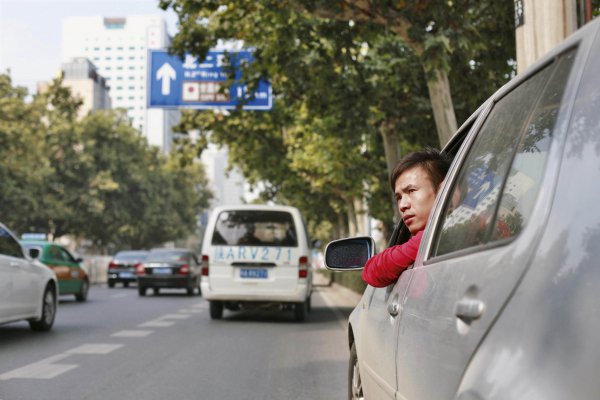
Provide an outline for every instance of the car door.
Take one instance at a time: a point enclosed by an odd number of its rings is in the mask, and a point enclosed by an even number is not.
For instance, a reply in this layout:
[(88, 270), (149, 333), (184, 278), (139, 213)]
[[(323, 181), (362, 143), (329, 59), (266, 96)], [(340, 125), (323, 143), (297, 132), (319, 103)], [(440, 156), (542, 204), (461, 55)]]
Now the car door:
[(12, 296), (12, 265), (11, 267), (12, 258), (9, 254), (10, 248), (7, 238), (11, 235), (0, 225), (0, 320), (5, 320), (9, 318), (14, 311), (15, 305)]
[(68, 251), (61, 247), (55, 246), (58, 259), (57, 262), (61, 268), (65, 268), (66, 274), (64, 283), (65, 293), (77, 293), (80, 291), (84, 276), (84, 272), (81, 268), (79, 264), (75, 259)]
[(39, 279), (36, 273), (36, 268), (25, 256), (22, 248), (19, 243), (8, 230), (0, 225), (0, 267), (2, 270), (0, 273), (2, 281), (1, 288), (7, 291), (0, 295), (3, 301), (4, 314), (11, 317), (20, 316), (24, 316), (32, 314), (41, 299), (41, 293), (39, 293)]
[(73, 293), (71, 278), (71, 269), (65, 262), (63, 259), (63, 255), (58, 246), (54, 245), (47, 245), (44, 250), (44, 257), (42, 261), (54, 271), (57, 277), (59, 285), (59, 294), (64, 294)]
[(544, 180), (546, 169), (558, 167), (551, 162), (552, 142), (559, 115), (565, 120), (568, 110), (560, 106), (576, 52), (572, 50), (565, 53), (495, 99), (477, 123), (454, 162), (427, 228), (415, 266), (404, 274), (410, 283), (400, 307), (403, 311), (398, 331), (396, 355), (397, 398), (416, 400), (453, 398), (464, 370), (474, 350), (492, 324), (521, 278), (535, 250), (550, 202), (549, 196), (537, 196), (552, 184), (551, 177)]
[(397, 284), (382, 288), (376, 288), (369, 286), (359, 305), (362, 309), (359, 318), (360, 334), (357, 338), (357, 350), (363, 388), (365, 395), (374, 399), (395, 399), (396, 381), (395, 348), (389, 344), (396, 342), (398, 328), (397, 319), (398, 314), (388, 309), (390, 304), (397, 304), (404, 296), (407, 285), (404, 281), (405, 276), (401, 275)]

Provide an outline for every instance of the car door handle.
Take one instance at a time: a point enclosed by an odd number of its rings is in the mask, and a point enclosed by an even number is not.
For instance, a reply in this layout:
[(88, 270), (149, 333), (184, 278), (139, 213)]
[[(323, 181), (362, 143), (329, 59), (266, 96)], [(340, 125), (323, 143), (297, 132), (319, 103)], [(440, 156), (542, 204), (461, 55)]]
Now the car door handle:
[(400, 310), (400, 304), (394, 301), (394, 302), (389, 303), (387, 307), (387, 310), (390, 315), (395, 317), (396, 316), (399, 314)]
[(485, 310), (485, 304), (481, 300), (473, 299), (462, 299), (456, 303), (455, 311), (455, 315), (459, 318), (469, 320), (474, 320), (480, 318), (483, 314)]

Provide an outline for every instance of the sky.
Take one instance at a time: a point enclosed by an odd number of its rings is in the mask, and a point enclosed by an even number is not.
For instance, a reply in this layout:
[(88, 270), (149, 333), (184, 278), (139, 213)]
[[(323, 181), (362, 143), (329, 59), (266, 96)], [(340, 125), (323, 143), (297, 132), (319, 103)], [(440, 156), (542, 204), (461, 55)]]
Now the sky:
[(89, 16), (122, 17), (139, 14), (159, 14), (165, 18), (169, 35), (175, 35), (177, 27), (177, 17), (172, 10), (166, 12), (158, 8), (158, 0), (0, 0), (0, 73), (6, 73), (9, 68), (13, 86), (26, 86), (30, 94), (35, 92), (37, 82), (53, 80), (57, 75), (61, 64), (62, 20), (70, 16)]

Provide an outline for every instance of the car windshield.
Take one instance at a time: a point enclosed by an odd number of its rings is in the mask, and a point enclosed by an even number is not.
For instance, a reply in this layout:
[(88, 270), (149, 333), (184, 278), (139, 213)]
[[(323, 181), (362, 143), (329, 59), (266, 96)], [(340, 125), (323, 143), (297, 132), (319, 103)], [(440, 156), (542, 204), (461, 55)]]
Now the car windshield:
[(147, 261), (185, 261), (187, 258), (186, 253), (179, 251), (161, 251), (159, 252), (154, 252), (149, 254), (146, 260)]
[(264, 246), (297, 246), (298, 244), (295, 226), (292, 216), (289, 212), (279, 211), (243, 210), (235, 210), (233, 211), (224, 211), (219, 214), (214, 232), (212, 238), (212, 245), (241, 245)]

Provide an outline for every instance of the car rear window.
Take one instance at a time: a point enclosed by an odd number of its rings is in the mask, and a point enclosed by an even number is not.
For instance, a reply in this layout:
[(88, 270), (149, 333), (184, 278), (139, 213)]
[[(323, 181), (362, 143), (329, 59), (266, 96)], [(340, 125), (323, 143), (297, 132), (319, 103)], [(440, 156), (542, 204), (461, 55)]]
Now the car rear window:
[(212, 245), (238, 245), (261, 246), (288, 246), (293, 247), (298, 245), (296, 230), (292, 216), (289, 212), (281, 211), (237, 210), (222, 211), (218, 217), (211, 241)]
[(147, 253), (145, 252), (120, 252), (115, 255), (115, 258), (117, 258), (121, 260), (138, 260), (146, 257)]
[(145, 261), (178, 261), (187, 259), (186, 253), (179, 251), (162, 251), (160, 252), (150, 253)]

